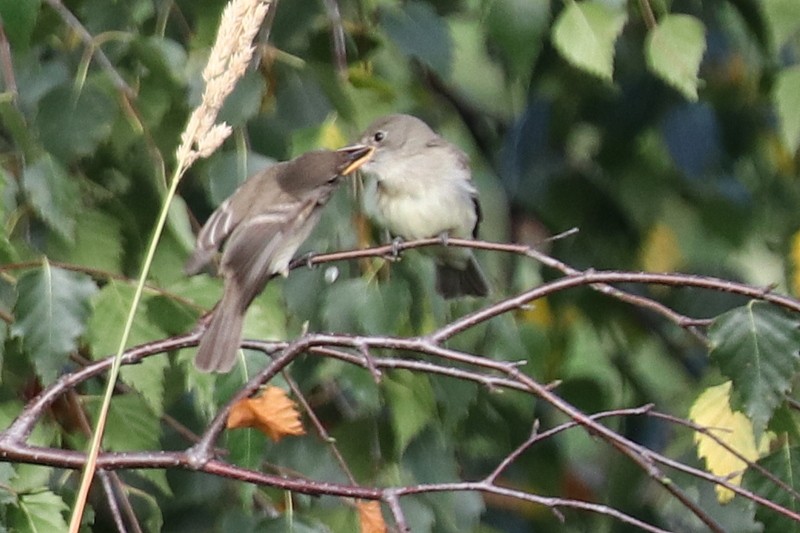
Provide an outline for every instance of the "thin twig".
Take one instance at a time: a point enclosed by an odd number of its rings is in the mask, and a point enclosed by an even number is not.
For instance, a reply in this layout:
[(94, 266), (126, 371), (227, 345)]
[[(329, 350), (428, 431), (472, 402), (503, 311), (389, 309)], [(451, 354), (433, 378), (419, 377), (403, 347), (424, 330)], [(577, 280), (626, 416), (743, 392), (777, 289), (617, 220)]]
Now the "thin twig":
[[(586, 415), (554, 394), (552, 385), (543, 385), (521, 372), (517, 363), (495, 361), (444, 347), (440, 343), (458, 333), (542, 297), (574, 288), (600, 284), (631, 283), (697, 287), (709, 290), (729, 292), (767, 301), (794, 311), (800, 310), (800, 302), (764, 289), (713, 278), (680, 274), (663, 274), (589, 271), (567, 276), (490, 305), (460, 318), (425, 337), (407, 338), (376, 336), (371, 337), (306, 333), (295, 341), (268, 343), (248, 340), (242, 345), (274, 355), (274, 359), (223, 408), (195, 446), (183, 452), (157, 452), (99, 453), (98, 468), (189, 468), (227, 477), (310, 494), (325, 494), (363, 499), (381, 499), (392, 507), (392, 500), (408, 494), (444, 490), (481, 490), (547, 505), (557, 513), (558, 508), (571, 507), (605, 514), (649, 531), (656, 531), (650, 525), (633, 522), (613, 509), (583, 502), (548, 499), (493, 485), (501, 472), (532, 445), (570, 427), (580, 426), (604, 440), (636, 463), (650, 477), (671, 493), (712, 530), (719, 531), (719, 526), (672, 482), (656, 465), (677, 469), (697, 478), (724, 486), (738, 494), (793, 519), (800, 519), (794, 512), (716, 476), (671, 459), (633, 442), (597, 422), (601, 417), (625, 414), (650, 414), (649, 407)], [(485, 480), (477, 482), (372, 489), (358, 486), (321, 483), (306, 479), (287, 478), (285, 474), (275, 476), (237, 467), (216, 459), (213, 444), (221, 433), (228, 408), (240, 396), (246, 396), (271, 379), (301, 354), (308, 352), (341, 359), (372, 372), (378, 369), (401, 368), (444, 375), (473, 382), (495, 389), (511, 389), (536, 395), (569, 417), (570, 422), (549, 430), (539, 431), (503, 458)], [(25, 443), (32, 428), (55, 399), (84, 381), (107, 371), (111, 359), (105, 359), (65, 375), (32, 399), (8, 429), (0, 434), (0, 458), (9, 461), (29, 462), (66, 468), (80, 468), (86, 459), (84, 455), (73, 451), (30, 446)], [(126, 351), (121, 362), (129, 365), (150, 356), (194, 345), (202, 331), (202, 326), (189, 334), (146, 344)], [(370, 355), (369, 362), (363, 357), (365, 352), (377, 350), (426, 355), (440, 359), (442, 363)], [(488, 249), (508, 247), (492, 243), (467, 241), (462, 245)], [(363, 255), (365, 250), (328, 255), (324, 260), (341, 260), (343, 255)], [(392, 252), (390, 246), (365, 251), (373, 257)], [(441, 245), (440, 241), (433, 239), (423, 245)], [(518, 248), (502, 250), (520, 253)], [(400, 528), (405, 523), (396, 517)], [(450, 246), (462, 243), (450, 241)], [(310, 261), (320, 261), (320, 255)]]

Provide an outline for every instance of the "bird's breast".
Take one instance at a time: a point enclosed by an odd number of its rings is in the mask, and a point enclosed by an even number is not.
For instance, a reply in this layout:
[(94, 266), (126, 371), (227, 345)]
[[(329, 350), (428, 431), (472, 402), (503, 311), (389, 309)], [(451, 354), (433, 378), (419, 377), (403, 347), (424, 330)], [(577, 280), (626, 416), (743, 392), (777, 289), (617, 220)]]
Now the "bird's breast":
[(379, 181), (376, 190), (376, 214), (382, 224), (393, 234), (408, 240), (435, 237), (445, 233), (454, 238), (470, 238), (477, 221), (477, 217), (469, 191), (455, 183), (440, 182), (428, 183), (426, 187), (420, 187), (415, 190), (396, 190), (386, 186)]

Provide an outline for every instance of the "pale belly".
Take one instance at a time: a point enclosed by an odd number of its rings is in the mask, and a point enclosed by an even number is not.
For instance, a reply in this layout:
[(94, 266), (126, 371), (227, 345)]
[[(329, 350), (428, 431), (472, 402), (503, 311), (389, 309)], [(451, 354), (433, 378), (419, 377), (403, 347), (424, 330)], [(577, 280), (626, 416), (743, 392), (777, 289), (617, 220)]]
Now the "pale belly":
[(461, 191), (452, 191), (449, 195), (389, 196), (377, 192), (377, 214), (383, 223), (392, 234), (407, 240), (435, 237), (445, 234), (454, 238), (471, 238), (473, 229), (476, 223), (476, 215), (473, 203), (469, 195)]

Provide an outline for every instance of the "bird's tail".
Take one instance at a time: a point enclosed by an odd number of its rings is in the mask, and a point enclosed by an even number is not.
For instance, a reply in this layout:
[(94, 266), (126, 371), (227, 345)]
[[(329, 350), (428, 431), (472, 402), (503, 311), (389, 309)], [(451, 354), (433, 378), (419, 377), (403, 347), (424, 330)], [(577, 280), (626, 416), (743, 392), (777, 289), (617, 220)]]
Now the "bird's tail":
[(464, 296), (476, 296), (480, 297), (487, 296), (489, 292), (489, 285), (474, 255), (470, 254), (469, 259), (463, 268), (457, 268), (451, 265), (442, 263), (438, 263), (436, 267), (436, 289), (443, 297), (448, 299)]
[(213, 312), (211, 320), (200, 341), (195, 360), (196, 367), (202, 372), (228, 372), (234, 365), (241, 338), (245, 310), (246, 306), (242, 306), (240, 291), (232, 286), (226, 287), (222, 298)]

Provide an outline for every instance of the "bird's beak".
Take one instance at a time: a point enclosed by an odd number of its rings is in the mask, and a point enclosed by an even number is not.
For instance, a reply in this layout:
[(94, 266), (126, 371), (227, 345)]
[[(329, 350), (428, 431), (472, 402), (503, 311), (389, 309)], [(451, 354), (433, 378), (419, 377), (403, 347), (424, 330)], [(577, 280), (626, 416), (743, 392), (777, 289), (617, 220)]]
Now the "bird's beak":
[(339, 174), (343, 176), (349, 175), (357, 170), (371, 158), (375, 150), (374, 147), (358, 144), (339, 149), (338, 152), (345, 154), (345, 159), (339, 169)]

